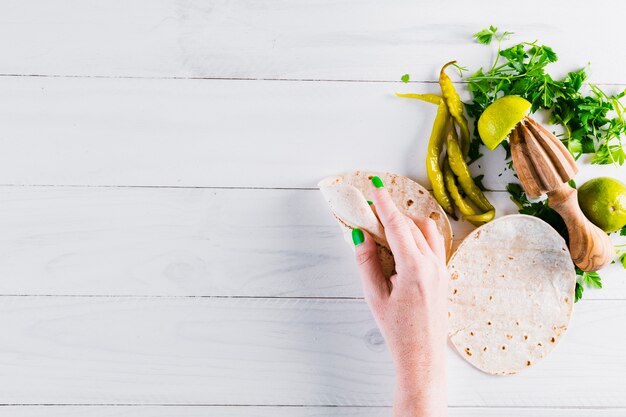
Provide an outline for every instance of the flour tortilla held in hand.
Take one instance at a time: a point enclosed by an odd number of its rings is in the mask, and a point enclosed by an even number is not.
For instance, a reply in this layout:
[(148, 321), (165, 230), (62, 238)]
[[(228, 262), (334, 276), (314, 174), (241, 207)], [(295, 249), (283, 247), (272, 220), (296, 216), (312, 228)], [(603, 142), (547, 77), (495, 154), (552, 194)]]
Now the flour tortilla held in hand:
[(371, 179), (375, 174), (381, 178), (393, 201), (401, 212), (413, 218), (429, 217), (436, 222), (437, 227), (444, 237), (448, 255), (452, 244), (452, 233), (450, 224), (445, 213), (426, 188), (407, 178), (396, 174), (357, 171), (351, 174), (328, 177), (319, 182), (320, 190), (329, 204), (344, 233), (345, 240), (353, 247), (351, 235), (351, 229), (360, 228), (368, 232), (376, 242), (384, 273), (388, 277), (394, 274), (394, 260), (385, 237), (383, 227), (367, 202), (372, 199), (372, 190)]
[(459, 246), (447, 265), (450, 275), (449, 300), (449, 338), (461, 356), (473, 365), (486, 373), (503, 375), (517, 373), (532, 366), (551, 352), (567, 328), (572, 312), (576, 279), (574, 266), (564, 239), (548, 224), (537, 218), (525, 215), (512, 215), (502, 217), (484, 225), (470, 233)]

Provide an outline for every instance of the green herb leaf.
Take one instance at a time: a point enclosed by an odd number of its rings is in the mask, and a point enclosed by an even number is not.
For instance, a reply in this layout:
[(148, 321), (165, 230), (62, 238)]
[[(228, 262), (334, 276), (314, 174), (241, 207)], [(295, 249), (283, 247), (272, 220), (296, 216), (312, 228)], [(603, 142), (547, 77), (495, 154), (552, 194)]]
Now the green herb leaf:
[(409, 74), (405, 74), (401, 76), (401, 81), (405, 83), (408, 83), (410, 79), (410, 75)]
[[(470, 117), (477, 120), (488, 105), (502, 95), (519, 95), (531, 102), (531, 112), (546, 110), (550, 112), (549, 122), (561, 125), (565, 131), (561, 139), (573, 156), (577, 159), (583, 154), (592, 154), (592, 164), (610, 164), (623, 165), (626, 161), (626, 152), (622, 138), (626, 133), (626, 108), (620, 100), (626, 95), (624, 91), (611, 96), (597, 86), (589, 83), (589, 92), (581, 92), (582, 87), (587, 78), (587, 67), (570, 72), (562, 79), (554, 79), (546, 70), (548, 65), (557, 61), (558, 57), (556, 53), (551, 47), (534, 42), (523, 42), (501, 49), (502, 41), (512, 33), (506, 32), (500, 34), (494, 26), (479, 32), (474, 35), (479, 43), (490, 44), (493, 39), (497, 39), (497, 52), (495, 61), (489, 69), (481, 68), (468, 78), (468, 89), (472, 96), (472, 101), (466, 104), (466, 109)], [(480, 157), (476, 144), (472, 160)], [(478, 136), (475, 127), (474, 136)]]
[(578, 278), (578, 282), (588, 287), (602, 288), (601, 278), (597, 272), (587, 272), (580, 270), (577, 266), (576, 270)]
[(626, 236), (626, 224), (625, 226), (621, 228), (619, 232), (620, 236)]
[(579, 301), (582, 298), (584, 290), (584, 287), (577, 282), (575, 288), (575, 303)]
[(497, 28), (491, 26), (487, 29), (484, 29), (474, 34), (473, 36), (476, 40), (478, 42), (482, 44), (486, 44), (486, 45), (490, 44), (493, 38), (497, 31)]

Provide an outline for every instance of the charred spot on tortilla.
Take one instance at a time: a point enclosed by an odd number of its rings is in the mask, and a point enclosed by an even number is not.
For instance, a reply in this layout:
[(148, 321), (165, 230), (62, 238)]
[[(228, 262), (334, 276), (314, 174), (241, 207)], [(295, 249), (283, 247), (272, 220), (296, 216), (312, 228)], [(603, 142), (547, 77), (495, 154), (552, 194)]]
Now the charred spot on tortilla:
[(406, 205), (407, 203), (407, 207), (409, 207), (415, 202), (411, 199), (408, 199)]
[(435, 212), (431, 212), (429, 216), (431, 219), (436, 221), (440, 219), (441, 217), (440, 213)]

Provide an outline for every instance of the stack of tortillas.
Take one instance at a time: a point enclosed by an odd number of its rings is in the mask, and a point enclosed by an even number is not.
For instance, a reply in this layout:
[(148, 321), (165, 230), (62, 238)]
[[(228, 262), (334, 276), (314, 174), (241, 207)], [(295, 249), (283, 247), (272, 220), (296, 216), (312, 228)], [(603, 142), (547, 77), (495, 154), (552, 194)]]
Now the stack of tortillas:
[(352, 229), (359, 228), (368, 232), (377, 243), (379, 254), (385, 275), (389, 278), (394, 272), (394, 261), (381, 224), (369, 205), (367, 201), (372, 199), (371, 194), (371, 178), (376, 175), (381, 178), (392, 199), (400, 211), (414, 218), (429, 217), (435, 221), (439, 230), (444, 237), (449, 253), (452, 243), (452, 233), (450, 224), (445, 213), (429, 191), (417, 183), (405, 177), (396, 174), (358, 171), (351, 174), (328, 177), (319, 182), (318, 186), (331, 208), (343, 231), (346, 241), (353, 246), (350, 234)]
[(447, 264), (450, 274), (449, 334), (451, 342), (468, 362), (487, 373), (496, 374), (514, 374), (533, 365), (550, 353), (567, 328), (572, 311), (576, 279), (575, 270), (565, 241), (551, 226), (537, 218), (525, 215), (513, 215), (502, 217), (484, 225), (470, 233), (459, 246)]
[[(450, 273), (449, 318), (450, 340), (463, 358), (482, 371), (493, 374), (514, 374), (535, 364), (552, 350), (567, 328), (572, 311), (576, 279), (575, 270), (565, 241), (551, 226), (537, 218), (524, 215), (513, 215), (499, 218), (476, 229), (466, 237), (449, 259), (448, 268)], [(351, 174), (326, 178), (318, 184), (344, 232), (345, 239), (353, 246), (349, 232), (357, 227), (369, 232), (377, 244), (385, 273), (389, 277), (394, 273), (394, 262), (381, 225), (367, 201), (371, 198), (371, 179), (375, 174), (381, 178), (399, 210), (412, 217), (430, 217), (435, 221), (450, 250), (452, 243), (452, 234), (450, 224), (443, 210), (426, 189), (408, 178), (393, 174), (356, 171)]]

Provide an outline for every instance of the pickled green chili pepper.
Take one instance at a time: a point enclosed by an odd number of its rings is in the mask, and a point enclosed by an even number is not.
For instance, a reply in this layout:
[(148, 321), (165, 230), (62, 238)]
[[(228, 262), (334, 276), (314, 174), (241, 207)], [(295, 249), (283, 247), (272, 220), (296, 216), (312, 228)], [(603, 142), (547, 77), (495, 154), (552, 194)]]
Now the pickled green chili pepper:
[(468, 167), (464, 160), (456, 135), (456, 130), (453, 128), (447, 132), (447, 140), (448, 158), (451, 169), (457, 177), (461, 187), (469, 199), (480, 209), (484, 212), (494, 211), (495, 216), (495, 209), (483, 194), (479, 187), (475, 184)]
[(449, 118), (449, 113), (444, 101), (440, 97), (440, 101), (428, 144), (426, 162), (426, 170), (433, 189), (433, 195), (442, 207), (453, 219), (457, 219), (453, 205), (445, 185), (443, 173), (441, 170), (439, 160), (441, 155), (446, 133), (447, 122)]
[(407, 98), (416, 99), (431, 103), (432, 104), (439, 105), (442, 101), (442, 97), (438, 95), (434, 94), (406, 94), (396, 93), (396, 97)]
[(464, 218), (469, 221), (473, 224), (479, 226), (477, 225), (491, 221), (495, 216), (495, 209), (494, 209), (481, 214), (472, 215), (468, 215), (464, 217)]
[(427, 149), (426, 166), (427, 176), (432, 185), (434, 197), (446, 212), (455, 220), (457, 220), (455, 210), (445, 185), (444, 177), (440, 167), (440, 159), (447, 129), (447, 124), (450, 117), (446, 104), (442, 97), (435, 94), (402, 94), (396, 93), (397, 97), (417, 99), (438, 105), (437, 113), (433, 125)]
[(455, 204), (463, 215), (475, 215), (476, 212), (472, 206), (467, 203), (461, 194), (456, 183), (456, 178), (450, 167), (449, 162), (446, 155), (443, 159), (443, 171), (446, 188)]
[(463, 104), (458, 93), (455, 88), (451, 80), (445, 72), (445, 69), (449, 66), (456, 63), (456, 61), (452, 61), (445, 64), (440, 71), (439, 83), (441, 88), (443, 97), (448, 107), (450, 113), (456, 122), (460, 129), (461, 148), (464, 159), (468, 154), (470, 142), (470, 134), (468, 124), (468, 122), (463, 113)]
[(449, 192), (452, 199), (462, 214), (462, 218), (469, 221), (474, 225), (477, 226), (492, 220), (495, 215), (495, 210), (492, 210), (485, 213), (478, 213), (461, 194), (456, 183), (456, 178), (450, 167), (447, 157), (445, 157), (443, 163), (444, 161), (443, 169), (446, 187)]

